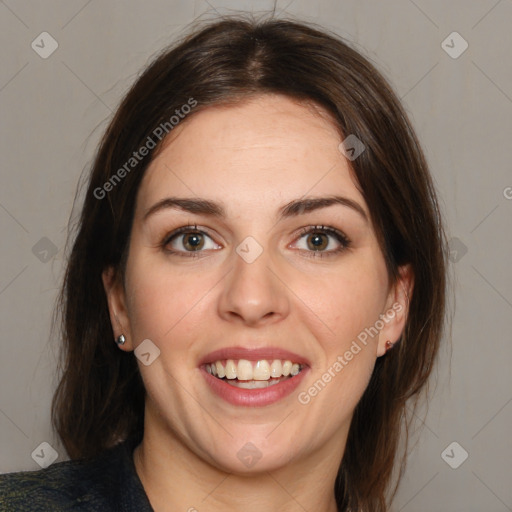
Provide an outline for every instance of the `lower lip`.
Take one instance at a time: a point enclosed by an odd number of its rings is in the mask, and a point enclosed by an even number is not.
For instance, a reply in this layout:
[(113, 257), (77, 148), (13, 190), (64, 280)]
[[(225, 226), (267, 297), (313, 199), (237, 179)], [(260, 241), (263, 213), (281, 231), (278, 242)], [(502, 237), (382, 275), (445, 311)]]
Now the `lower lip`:
[(228, 383), (224, 380), (219, 379), (210, 374), (202, 366), (201, 371), (213, 392), (226, 401), (233, 405), (240, 406), (257, 407), (261, 407), (273, 404), (291, 394), (299, 385), (307, 371), (307, 367), (304, 367), (297, 375), (265, 388), (257, 389), (245, 389), (236, 387)]

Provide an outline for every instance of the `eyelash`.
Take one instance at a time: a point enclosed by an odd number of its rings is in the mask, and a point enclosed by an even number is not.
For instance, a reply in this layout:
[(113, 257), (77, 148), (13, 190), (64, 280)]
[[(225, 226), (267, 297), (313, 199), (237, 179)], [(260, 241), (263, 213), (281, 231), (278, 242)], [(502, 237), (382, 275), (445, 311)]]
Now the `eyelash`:
[[(334, 237), (340, 243), (340, 247), (336, 249), (328, 251), (314, 251), (300, 250), (309, 253), (307, 257), (318, 258), (333, 256), (341, 253), (351, 247), (351, 242), (344, 233), (334, 228), (321, 225), (305, 227), (301, 229), (299, 239), (309, 234), (326, 234)], [(184, 233), (194, 234), (198, 233), (210, 237), (207, 233), (198, 229), (197, 225), (191, 226), (182, 226), (166, 236), (160, 245), (162, 249), (171, 254), (186, 257), (194, 258), (201, 257), (200, 253), (205, 251), (178, 251), (167, 248), (168, 244), (175, 238)]]
[(351, 247), (351, 243), (347, 236), (342, 232), (334, 228), (321, 225), (311, 226), (301, 229), (299, 239), (309, 234), (319, 234), (317, 233), (326, 234), (332, 236), (340, 243), (340, 247), (336, 249), (328, 251), (305, 251), (309, 255), (306, 257), (320, 257), (318, 258), (333, 256), (341, 253)]

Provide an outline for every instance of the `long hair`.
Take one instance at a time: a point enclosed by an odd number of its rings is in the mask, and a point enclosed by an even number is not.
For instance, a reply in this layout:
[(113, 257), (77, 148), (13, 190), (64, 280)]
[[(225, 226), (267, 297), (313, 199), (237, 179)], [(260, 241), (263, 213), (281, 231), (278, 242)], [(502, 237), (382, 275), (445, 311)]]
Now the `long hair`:
[[(136, 81), (122, 101), (104, 134), (92, 167), (60, 297), (63, 345), (60, 381), (52, 403), (52, 422), (71, 458), (92, 456), (131, 436), (142, 437), (145, 393), (134, 355), (116, 349), (101, 274), (110, 265), (122, 278), (132, 222), (136, 195), (147, 166), (162, 146), (155, 132), (165, 134), (172, 129), (171, 118), (186, 105), (194, 105), (184, 122), (211, 105), (234, 104), (254, 95), (273, 93), (318, 105), (329, 113), (343, 136), (355, 135), (367, 149), (350, 164), (369, 210), (391, 282), (397, 281), (399, 265), (410, 264), (414, 277), (414, 290), (410, 298), (408, 317), (399, 343), (387, 356), (378, 358), (369, 384), (355, 410), (334, 490), (340, 510), (385, 512), (396, 464), (403, 470), (406, 456), (398, 457), (400, 442), (408, 439), (405, 404), (424, 389), (435, 362), (444, 329), (446, 282), (446, 243), (440, 210), (427, 164), (408, 117), (390, 86), (372, 64), (340, 37), (313, 25), (278, 19), (256, 20), (238, 16), (224, 18), (200, 27), (157, 56)], [(148, 145), (148, 137), (157, 143), (146, 155), (130, 161), (137, 149)]]

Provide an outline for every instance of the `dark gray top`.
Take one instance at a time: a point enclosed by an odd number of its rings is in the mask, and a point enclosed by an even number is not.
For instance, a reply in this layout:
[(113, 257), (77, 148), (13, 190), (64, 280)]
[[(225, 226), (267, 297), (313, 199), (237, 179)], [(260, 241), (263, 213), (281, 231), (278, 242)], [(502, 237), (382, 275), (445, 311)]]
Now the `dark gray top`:
[(140, 441), (131, 439), (105, 451), (97, 457), (89, 459), (73, 460), (56, 463), (43, 470), (12, 473), (0, 475), (0, 512), (59, 512), (63, 511), (76, 512), (94, 511), (101, 512), (154, 512), (135, 469), (133, 461), (133, 450)]

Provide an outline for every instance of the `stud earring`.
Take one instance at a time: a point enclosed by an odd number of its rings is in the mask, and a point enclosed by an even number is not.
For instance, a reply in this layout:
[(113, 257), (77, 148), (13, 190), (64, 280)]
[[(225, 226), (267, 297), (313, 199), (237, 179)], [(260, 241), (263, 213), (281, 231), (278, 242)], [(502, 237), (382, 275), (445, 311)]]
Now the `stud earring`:
[(393, 349), (393, 343), (389, 340), (387, 340), (385, 344), (385, 350), (386, 354), (392, 347)]
[(124, 345), (124, 344), (126, 340), (125, 336), (122, 333), (121, 335), (117, 337), (115, 341), (117, 345)]

